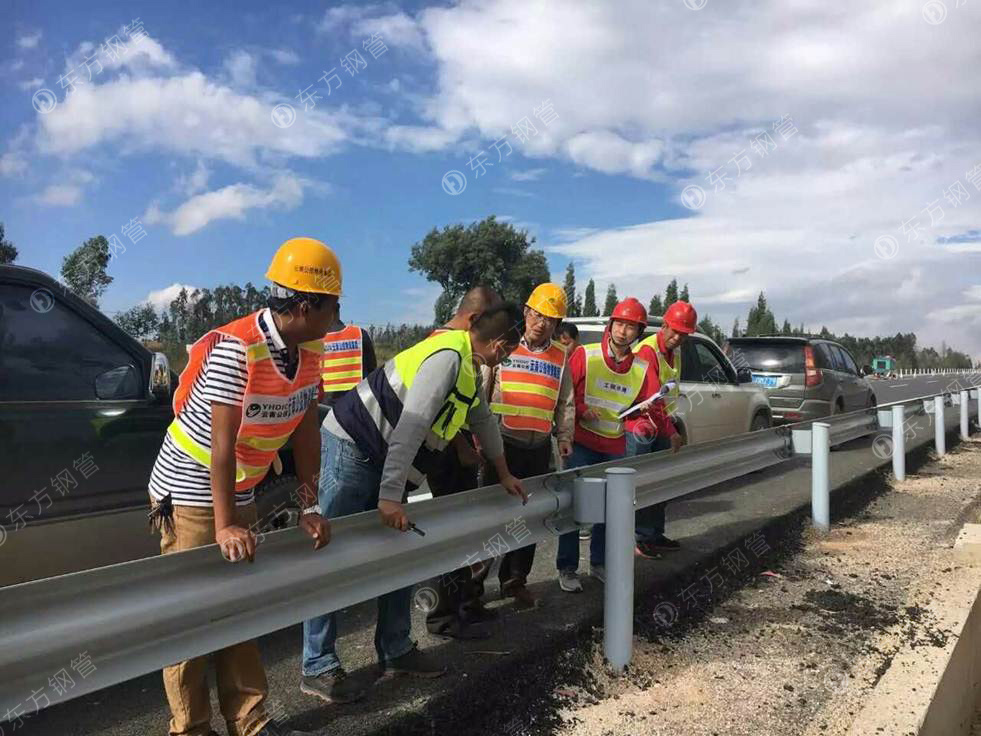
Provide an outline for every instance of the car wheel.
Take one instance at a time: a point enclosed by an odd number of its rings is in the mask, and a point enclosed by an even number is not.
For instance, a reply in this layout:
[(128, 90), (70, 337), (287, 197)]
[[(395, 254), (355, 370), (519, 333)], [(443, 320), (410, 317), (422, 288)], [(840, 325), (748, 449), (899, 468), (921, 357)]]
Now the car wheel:
[(751, 424), (750, 431), (759, 431), (770, 428), (772, 425), (770, 418), (765, 412), (760, 412), (755, 415)]
[(297, 476), (290, 474), (285, 474), (265, 481), (257, 488), (256, 499), (258, 518), (258, 528), (261, 533), (296, 526), (301, 512), (299, 505), (297, 490), (301, 485)]

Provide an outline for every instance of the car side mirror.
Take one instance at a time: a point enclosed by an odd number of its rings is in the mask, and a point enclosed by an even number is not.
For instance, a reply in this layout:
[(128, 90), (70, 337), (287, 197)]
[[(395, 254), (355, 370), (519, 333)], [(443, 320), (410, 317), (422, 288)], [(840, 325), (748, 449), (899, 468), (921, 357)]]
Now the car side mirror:
[(741, 384), (746, 383), (753, 383), (752, 371), (749, 367), (741, 367), (737, 369), (737, 382)]
[(154, 352), (149, 384), (149, 391), (155, 397), (162, 400), (166, 400), (170, 398), (172, 391), (171, 373), (168, 359), (165, 354), (158, 352)]
[(867, 365), (864, 365), (861, 370), (861, 374), (864, 376), (868, 376), (872, 374), (873, 370), (871, 366)]
[(138, 398), (139, 386), (136, 369), (131, 365), (125, 365), (102, 372), (96, 376), (94, 386), (96, 398), (103, 400), (117, 400)]

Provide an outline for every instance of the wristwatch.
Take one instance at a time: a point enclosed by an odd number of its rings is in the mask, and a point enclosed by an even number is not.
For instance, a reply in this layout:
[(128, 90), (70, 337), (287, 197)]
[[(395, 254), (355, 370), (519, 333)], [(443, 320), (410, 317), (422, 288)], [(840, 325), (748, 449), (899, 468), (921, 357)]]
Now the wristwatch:
[(318, 503), (314, 505), (303, 509), (301, 515), (314, 514), (322, 515), (321, 508)]

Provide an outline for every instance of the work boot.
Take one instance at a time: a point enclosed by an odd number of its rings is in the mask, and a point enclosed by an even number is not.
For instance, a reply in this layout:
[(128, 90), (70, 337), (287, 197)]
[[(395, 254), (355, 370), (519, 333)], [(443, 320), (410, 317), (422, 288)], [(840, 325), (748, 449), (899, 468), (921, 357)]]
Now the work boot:
[(681, 548), (680, 543), (661, 534), (656, 537), (648, 543), (655, 548), (664, 550), (675, 551)]
[(367, 689), (353, 678), (349, 677), (341, 667), (315, 676), (302, 676), (300, 686), (301, 692), (317, 697), (328, 703), (343, 704), (354, 702), (364, 697)]
[(431, 632), (434, 636), (463, 641), (470, 641), (483, 640), (491, 638), (492, 634), (486, 627), (479, 623), (472, 624), (458, 619), (439, 631)]
[(409, 652), (385, 663), (381, 666), (383, 674), (398, 675), (406, 675), (423, 678), (431, 679), (440, 677), (446, 673), (446, 667), (433, 662), (430, 656), (420, 651), (417, 647), (413, 647)]
[(601, 565), (590, 565), (590, 575), (595, 578), (604, 583), (605, 583), (605, 566)]
[(540, 605), (540, 601), (531, 592), (524, 584), (515, 584), (502, 588), (502, 597), (510, 597), (514, 598), (517, 608), (524, 609), (531, 609), (536, 608)]
[(656, 549), (651, 542), (644, 541), (637, 544), (635, 548), (635, 556), (650, 560), (660, 559), (661, 555)]
[(466, 624), (484, 623), (498, 619), (500, 615), (498, 611), (487, 608), (482, 602), (478, 601), (465, 607), (463, 611), (463, 619)]
[(559, 571), (559, 584), (562, 591), (570, 593), (578, 593), (582, 592), (582, 585), (578, 575), (575, 571)]

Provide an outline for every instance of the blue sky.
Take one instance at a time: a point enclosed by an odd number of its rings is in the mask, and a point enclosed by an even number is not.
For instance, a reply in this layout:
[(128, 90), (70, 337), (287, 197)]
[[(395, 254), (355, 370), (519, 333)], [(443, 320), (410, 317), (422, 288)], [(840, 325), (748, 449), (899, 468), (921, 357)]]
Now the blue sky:
[[(117, 235), (127, 250), (110, 265), (115, 280), (101, 303), (111, 313), (178, 285), (259, 282), (278, 243), (298, 233), (322, 238), (339, 252), (345, 271), (345, 316), (361, 322), (426, 321), (439, 290), (407, 269), (408, 248), (433, 228), (495, 214), (528, 229), (546, 249), (555, 279), (573, 259), (582, 285), (593, 276), (601, 293), (609, 282), (645, 301), (674, 277), (689, 283), (696, 306), (727, 326), (765, 289), (779, 318), (861, 335), (916, 330), (925, 345), (945, 340), (981, 356), (981, 169), (978, 84), (980, 5), (948, 1), (942, 22), (915, 2), (884, 0), (844, 12), (817, 2), (622, 1), (610, 3), (487, 0), (455, 3), (140, 3), (11, 2), (0, 43), (0, 82), (6, 103), (0, 110), (0, 217), (21, 253), (19, 262), (57, 274), (62, 256), (93, 234)], [(466, 174), (466, 191), (451, 197), (440, 184), (449, 169)], [(286, 128), (274, 124), (273, 108), (292, 104), (296, 120)], [(133, 244), (120, 230), (135, 217), (147, 235)], [(295, 95), (311, 85), (322, 96), (309, 111)], [(364, 62), (352, 77), (340, 59), (356, 49)], [(333, 68), (342, 82), (327, 97), (323, 73)], [(482, 150), (490, 166), (477, 178), (470, 159)], [(387, 49), (376, 58), (362, 44), (374, 35)], [(522, 141), (515, 131), (524, 117), (537, 129)], [(78, 80), (71, 95), (63, 87), (73, 71)]]

